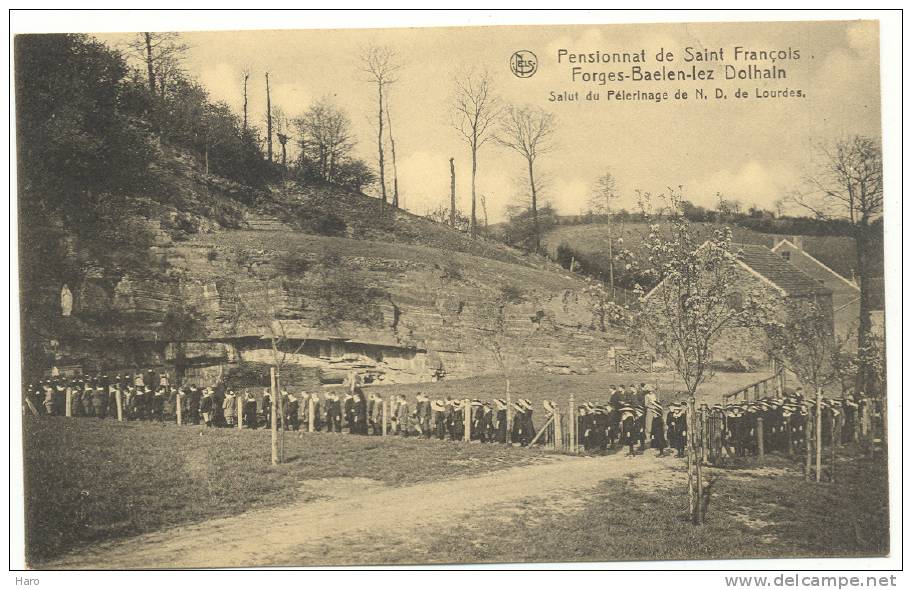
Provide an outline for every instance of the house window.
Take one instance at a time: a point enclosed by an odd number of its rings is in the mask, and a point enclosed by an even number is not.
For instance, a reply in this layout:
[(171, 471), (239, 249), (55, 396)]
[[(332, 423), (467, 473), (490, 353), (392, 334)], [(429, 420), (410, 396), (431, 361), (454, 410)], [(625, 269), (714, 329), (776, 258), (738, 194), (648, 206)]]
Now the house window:
[(740, 311), (743, 307), (743, 294), (739, 292), (735, 292), (728, 295), (728, 307), (733, 310)]
[(791, 252), (789, 251), (783, 251), (782, 250), (781, 255), (786, 261), (789, 261)]

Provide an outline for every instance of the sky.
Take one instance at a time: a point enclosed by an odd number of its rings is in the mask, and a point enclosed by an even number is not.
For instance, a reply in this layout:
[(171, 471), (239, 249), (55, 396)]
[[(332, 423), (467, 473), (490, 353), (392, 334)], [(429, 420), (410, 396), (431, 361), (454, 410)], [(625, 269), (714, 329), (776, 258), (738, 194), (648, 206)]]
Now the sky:
[[(620, 198), (616, 206), (636, 209), (636, 190), (656, 193), (681, 185), (686, 199), (707, 207), (716, 204), (716, 194), (773, 210), (775, 201), (794, 190), (819, 163), (815, 146), (850, 134), (881, 136), (878, 23), (871, 21), (819, 22), (574, 26), (507, 26), (385, 29), (186, 32), (181, 37), (191, 46), (183, 65), (215, 98), (242, 112), (242, 71), (250, 69), (249, 107), (251, 119), (265, 129), (265, 71), (270, 73), (272, 102), (293, 118), (321, 97), (330, 97), (352, 119), (357, 156), (376, 166), (376, 93), (360, 69), (359, 54), (367, 44), (386, 45), (395, 50), (402, 67), (389, 94), (393, 131), (396, 143), (400, 198), (406, 209), (421, 214), (449, 202), (449, 157), (456, 158), (458, 207), (467, 212), (470, 205), (470, 151), (452, 125), (454, 75), (463, 70), (489, 71), (503, 104), (526, 105), (552, 113), (556, 121), (552, 149), (536, 162), (537, 174), (546, 180), (542, 196), (563, 215), (585, 212), (597, 178), (608, 170), (617, 178)], [(524, 202), (526, 165), (520, 156), (490, 141), (479, 152), (477, 192), (486, 195), (491, 223), (501, 221), (508, 205)], [(622, 81), (601, 85), (572, 79), (572, 66), (579, 65), (583, 71), (629, 71), (635, 64), (648, 71), (663, 67), (654, 57), (662, 49), (676, 55), (669, 69), (711, 68), (716, 73), (713, 81)], [(570, 53), (645, 51), (646, 63), (570, 64), (557, 58), (561, 48)], [(723, 80), (724, 66), (743, 67), (783, 67), (787, 77), (773, 80)], [(688, 100), (646, 101), (607, 101), (603, 95), (609, 91), (688, 92)], [(798, 51), (799, 59), (734, 61), (734, 46), (755, 50)], [(511, 56), (517, 50), (532, 51), (537, 57), (537, 71), (529, 78), (516, 77), (510, 69)], [(601, 101), (549, 102), (550, 92), (601, 92)], [(723, 50), (723, 60), (684, 63), (685, 48)], [(755, 90), (801, 89), (805, 97), (753, 99)], [(130, 34), (99, 34), (97, 38), (122, 48)], [(703, 100), (693, 98), (698, 87), (711, 96)], [(738, 87), (752, 98), (734, 99)], [(728, 98), (715, 99), (717, 87)]]

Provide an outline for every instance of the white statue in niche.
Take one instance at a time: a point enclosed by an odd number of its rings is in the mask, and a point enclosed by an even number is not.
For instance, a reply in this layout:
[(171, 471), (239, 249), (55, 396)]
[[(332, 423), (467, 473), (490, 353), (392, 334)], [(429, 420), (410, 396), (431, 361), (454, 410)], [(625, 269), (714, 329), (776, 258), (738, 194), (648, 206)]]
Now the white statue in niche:
[(68, 317), (71, 315), (73, 306), (73, 295), (67, 284), (64, 284), (61, 290), (60, 297), (61, 312), (63, 317)]

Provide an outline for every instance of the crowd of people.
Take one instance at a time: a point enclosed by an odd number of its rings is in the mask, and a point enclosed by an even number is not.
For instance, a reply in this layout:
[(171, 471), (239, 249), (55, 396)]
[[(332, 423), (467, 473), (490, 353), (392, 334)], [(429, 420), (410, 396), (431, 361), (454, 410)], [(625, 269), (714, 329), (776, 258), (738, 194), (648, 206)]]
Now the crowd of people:
[[(543, 403), (545, 432), (538, 433), (533, 418), (533, 404), (523, 397), (510, 402), (511, 422), (508, 433), (508, 402), (504, 399), (483, 400), (433, 399), (419, 391), (412, 401), (403, 394), (392, 394), (385, 400), (378, 392), (365, 393), (355, 377), (347, 390), (333, 389), (318, 393), (280, 391), (281, 403), (275, 409), (270, 389), (237, 391), (220, 383), (211, 387), (173, 385), (168, 375), (150, 370), (133, 374), (58, 377), (28, 386), (26, 397), (36, 413), (102, 418), (119, 416), (126, 420), (173, 422), (210, 427), (270, 428), (274, 413), (286, 429), (297, 431), (303, 427), (317, 431), (461, 440), (528, 445), (533, 443), (554, 444), (556, 436), (573, 436), (575, 445), (585, 452), (596, 453), (623, 447), (632, 456), (652, 447), (663, 456), (668, 449), (683, 457), (687, 443), (687, 403), (664, 403), (650, 385), (609, 386), (607, 403), (580, 402), (572, 431), (564, 416), (558, 428), (550, 418), (569, 409), (547, 399)], [(815, 400), (806, 400), (800, 387), (786, 395), (730, 404), (699, 407), (700, 416), (715, 426), (700, 431), (734, 456), (758, 453), (757, 428), (763, 428), (766, 451), (792, 451), (802, 447), (809, 426), (808, 417), (816, 414)], [(852, 436), (857, 422), (859, 402), (851, 395), (841, 399), (825, 398), (821, 406), (823, 437), (829, 442), (832, 428), (838, 428), (837, 436), (846, 443)]]

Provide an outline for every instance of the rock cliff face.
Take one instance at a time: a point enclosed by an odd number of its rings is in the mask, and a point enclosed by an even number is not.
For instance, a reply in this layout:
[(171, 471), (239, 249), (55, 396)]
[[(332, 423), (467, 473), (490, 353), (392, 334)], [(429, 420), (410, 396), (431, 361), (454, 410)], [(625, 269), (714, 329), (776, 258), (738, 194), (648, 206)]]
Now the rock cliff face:
[[(621, 335), (601, 332), (594, 328), (591, 308), (582, 293), (583, 282), (556, 267), (544, 268), (542, 261), (511, 263), (506, 253), (498, 259), (422, 245), (314, 235), (296, 231), (272, 216), (250, 215), (246, 230), (212, 230), (176, 242), (165, 232), (156, 232), (151, 252), (156, 272), (128, 270), (114, 280), (90, 273), (77, 285), (72, 285), (73, 317), (60, 318), (61, 333), (50, 346), (57, 364), (116, 372), (152, 367), (181, 372), (187, 381), (208, 382), (220, 378), (252, 379), (249, 369), (282, 360), (284, 381), (303, 387), (340, 383), (352, 369), (375, 381), (408, 382), (461, 377), (504, 369), (572, 373), (608, 370), (612, 346), (625, 344)], [(428, 231), (457, 233), (422, 219)]]

